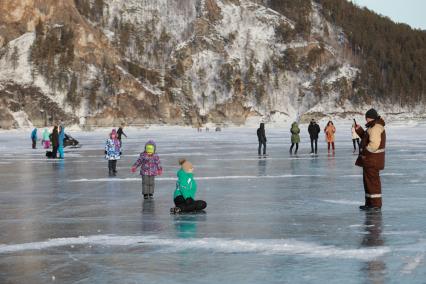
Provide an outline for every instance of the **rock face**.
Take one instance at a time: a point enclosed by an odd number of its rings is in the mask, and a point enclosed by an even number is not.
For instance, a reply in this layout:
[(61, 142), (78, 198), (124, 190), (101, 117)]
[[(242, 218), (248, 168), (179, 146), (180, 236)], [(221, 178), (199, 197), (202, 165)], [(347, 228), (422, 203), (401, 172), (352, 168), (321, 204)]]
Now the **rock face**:
[(309, 35), (297, 33), (298, 23), (265, 6), (267, 1), (233, 0), (194, 0), (180, 1), (158, 0), (50, 0), (46, 1), (30, 0), (21, 1), (3, 0), (0, 9), (0, 92), (1, 128), (14, 128), (29, 125), (49, 125), (61, 120), (67, 123), (108, 126), (124, 123), (138, 125), (148, 123), (199, 125), (207, 122), (244, 124), (249, 117), (266, 120), (306, 118), (313, 114), (336, 114), (356, 111), (359, 105), (356, 101), (353, 82), (358, 74), (356, 59), (345, 55), (345, 35), (339, 28), (328, 23), (322, 15), (321, 7), (312, 3), (308, 13), (311, 25)]

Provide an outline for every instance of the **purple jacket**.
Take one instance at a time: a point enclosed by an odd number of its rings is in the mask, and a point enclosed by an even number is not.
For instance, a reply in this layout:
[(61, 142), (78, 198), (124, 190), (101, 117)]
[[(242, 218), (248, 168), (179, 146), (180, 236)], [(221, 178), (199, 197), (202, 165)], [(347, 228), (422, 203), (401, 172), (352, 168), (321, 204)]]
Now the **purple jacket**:
[[(141, 167), (140, 171), (140, 175), (155, 176), (159, 175), (162, 171), (162, 169), (159, 156), (154, 152), (154, 154), (149, 154), (145, 152), (142, 152), (137, 160), (134, 164), (133, 166), (136, 167)], [(150, 144), (156, 147), (155, 142), (153, 141), (148, 141), (145, 146)]]

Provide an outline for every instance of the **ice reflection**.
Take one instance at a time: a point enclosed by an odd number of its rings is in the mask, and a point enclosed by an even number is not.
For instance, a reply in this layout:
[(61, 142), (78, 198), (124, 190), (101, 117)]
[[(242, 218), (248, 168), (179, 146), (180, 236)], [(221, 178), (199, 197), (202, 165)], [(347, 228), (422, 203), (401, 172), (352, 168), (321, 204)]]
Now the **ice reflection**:
[[(364, 226), (365, 234), (361, 242), (361, 246), (366, 247), (377, 247), (384, 246), (385, 242), (382, 233), (383, 224), (382, 223), (382, 212), (366, 212)], [(378, 284), (385, 283), (385, 279), (386, 265), (382, 258), (379, 258), (366, 262), (362, 269), (362, 272), (365, 272), (369, 283)]]

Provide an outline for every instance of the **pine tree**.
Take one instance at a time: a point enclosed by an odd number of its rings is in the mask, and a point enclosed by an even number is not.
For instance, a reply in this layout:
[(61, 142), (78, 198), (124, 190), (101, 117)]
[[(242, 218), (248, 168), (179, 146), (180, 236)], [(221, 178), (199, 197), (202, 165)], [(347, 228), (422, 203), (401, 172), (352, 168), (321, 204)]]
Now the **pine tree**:
[(17, 46), (14, 46), (13, 51), (10, 58), (12, 66), (14, 70), (16, 69), (18, 65), (19, 55), (19, 51)]

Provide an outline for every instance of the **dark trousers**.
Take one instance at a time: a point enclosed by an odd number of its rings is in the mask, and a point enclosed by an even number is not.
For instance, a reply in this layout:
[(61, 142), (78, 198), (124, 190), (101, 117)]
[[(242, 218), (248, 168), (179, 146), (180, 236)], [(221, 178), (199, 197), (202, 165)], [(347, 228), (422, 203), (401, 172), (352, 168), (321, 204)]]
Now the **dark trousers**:
[(261, 149), (263, 144), (263, 155), (267, 154), (266, 153), (266, 142), (259, 141), (258, 152), (259, 156), (261, 153)]
[(299, 145), (297, 144), (299, 143), (292, 143), (291, 147), (290, 148), (290, 153), (292, 153), (294, 145), (296, 145), (295, 153), (297, 153)]
[(57, 156), (58, 146), (52, 146), (52, 157), (50, 158), (57, 158)]
[(374, 168), (365, 168), (364, 166), (363, 171), (363, 180), (365, 195), (365, 205), (370, 207), (374, 207), (381, 208), (382, 206), (381, 183), (379, 172), (379, 170)]
[(195, 201), (191, 198), (187, 198), (186, 201), (182, 195), (178, 196), (174, 199), (175, 206), (180, 208), (182, 212), (188, 212), (204, 210), (207, 206), (206, 202), (202, 200), (197, 200)]
[[(311, 153), (313, 153), (317, 154), (317, 150), (318, 138), (311, 138)], [(315, 148), (314, 150), (314, 146), (315, 144)]]
[(353, 143), (354, 150), (356, 150), (356, 145), (358, 145), (358, 150), (360, 147), (360, 139), (358, 138), (356, 139), (352, 139)]
[(32, 149), (36, 149), (36, 139), (32, 139)]
[(333, 142), (328, 142), (328, 149), (329, 151), (331, 146), (332, 148), (333, 152), (335, 149), (335, 143)]
[(148, 194), (153, 195), (154, 193), (155, 180), (155, 176), (142, 175), (142, 194), (144, 195)]
[(116, 170), (117, 160), (108, 160), (108, 168), (110, 173), (114, 173), (118, 172)]

